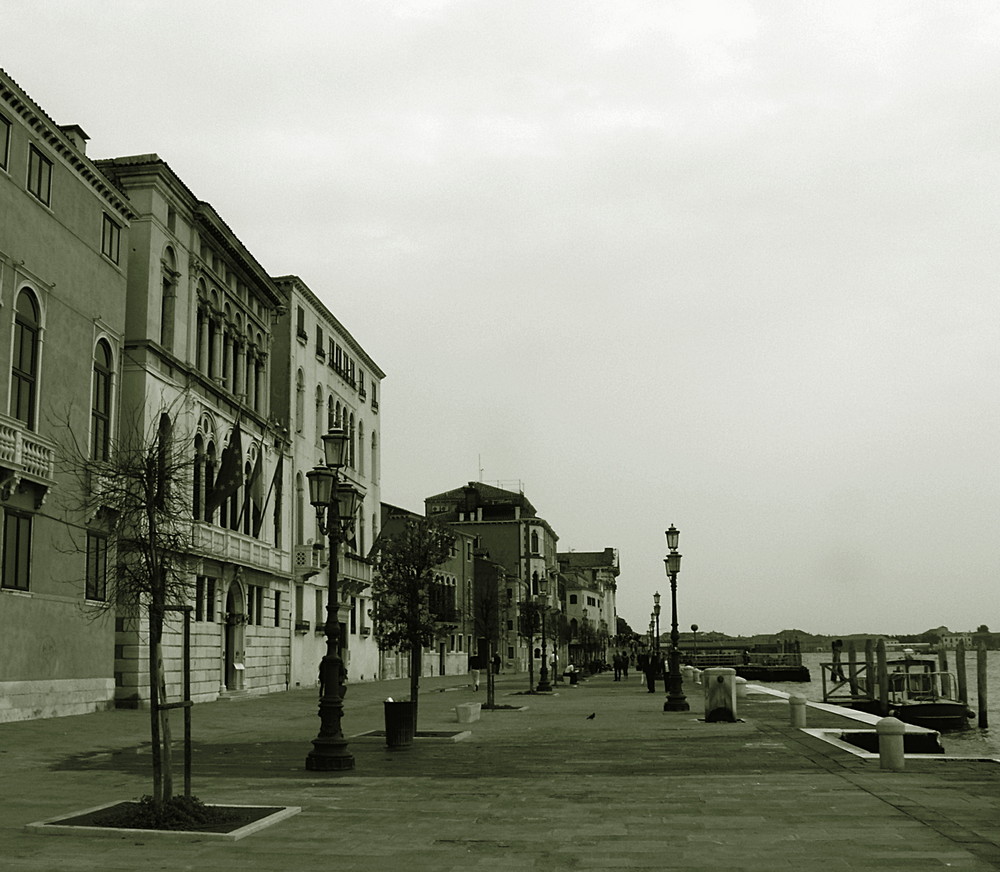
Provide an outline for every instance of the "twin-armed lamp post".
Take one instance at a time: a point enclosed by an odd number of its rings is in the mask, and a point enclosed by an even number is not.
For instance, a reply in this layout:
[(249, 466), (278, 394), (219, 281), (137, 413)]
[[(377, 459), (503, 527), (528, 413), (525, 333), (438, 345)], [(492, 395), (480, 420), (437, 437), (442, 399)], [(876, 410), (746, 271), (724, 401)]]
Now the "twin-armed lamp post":
[(328, 592), (325, 631), (327, 648), (319, 670), (320, 686), (319, 716), (322, 724), (306, 760), (306, 769), (313, 771), (346, 771), (354, 768), (354, 757), (348, 750), (341, 724), (343, 713), (343, 682), (347, 679), (342, 656), (343, 638), (339, 616), (340, 604), (338, 585), (340, 546), (354, 524), (364, 495), (349, 483), (340, 480), (340, 469), (347, 464), (349, 453), (349, 433), (337, 427), (322, 436), (325, 465), (316, 467), (307, 473), (311, 504), (316, 508), (317, 520), (321, 533), (328, 536), (329, 553), (328, 572)]
[(677, 575), (680, 570), (681, 555), (677, 551), (679, 532), (672, 524), (665, 534), (669, 552), (665, 559), (666, 572), (670, 580), (672, 617), (671, 642), (669, 657), (669, 673), (667, 683), (667, 696), (663, 707), (663, 711), (688, 711), (690, 707), (683, 692), (679, 660), (679, 640), (676, 597)]

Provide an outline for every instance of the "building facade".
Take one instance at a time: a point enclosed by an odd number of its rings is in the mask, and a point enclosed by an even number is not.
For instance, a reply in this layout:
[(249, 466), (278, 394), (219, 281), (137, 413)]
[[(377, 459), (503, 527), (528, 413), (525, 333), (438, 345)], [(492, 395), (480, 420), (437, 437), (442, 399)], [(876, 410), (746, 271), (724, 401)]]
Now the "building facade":
[(273, 412), (287, 432), (290, 449), (290, 490), (292, 505), (292, 584), (291, 687), (317, 686), (319, 665), (326, 648), (325, 634), (329, 559), (328, 539), (319, 530), (314, 507), (310, 504), (307, 472), (323, 460), (322, 436), (331, 428), (345, 428), (349, 437), (348, 461), (340, 475), (365, 495), (348, 542), (341, 546), (338, 580), (343, 657), (350, 681), (368, 681), (380, 677), (380, 656), (370, 629), (371, 567), (367, 555), (380, 530), (380, 395), (384, 373), (340, 321), (298, 276), (285, 276), (274, 279), (288, 303), (278, 322), (274, 345), (276, 365), (272, 400)]
[(565, 593), (565, 616), (568, 624), (569, 654), (576, 663), (596, 658), (606, 663), (608, 640), (617, 633), (616, 590), (620, 571), (618, 549), (606, 548), (600, 552), (560, 552), (558, 556), (561, 584)]
[[(560, 604), (558, 584), (557, 535), (521, 492), (511, 491), (480, 482), (470, 482), (465, 486), (425, 498), (425, 512), (428, 517), (475, 537), (475, 548), (505, 569), (507, 585), (501, 596), (499, 620), (499, 651), (504, 669), (520, 671), (528, 668), (528, 657), (534, 655), (537, 645), (521, 634), (522, 603), (544, 603), (550, 615), (549, 623), (557, 627)], [(546, 642), (558, 651), (561, 644), (555, 632)], [(562, 655), (558, 654), (558, 662), (566, 663)]]
[(78, 475), (81, 463), (109, 451), (118, 416), (126, 305), (126, 259), (133, 209), (86, 155), (86, 134), (77, 125), (58, 126), (4, 71), (0, 71), (0, 354), (8, 373), (0, 382), (0, 506), (3, 526), (0, 544), (0, 722), (79, 713), (110, 707), (114, 699), (114, 617), (107, 609), (108, 567), (105, 529), (84, 509), (86, 482)]
[[(170, 167), (154, 153), (99, 161), (98, 166), (127, 196), (136, 215), (131, 227), (122, 389), (121, 437), (148, 438), (155, 433), (169, 433), (176, 450), (192, 458), (187, 502), (192, 534), (187, 546), (189, 567), (188, 604), (194, 608), (191, 638), (192, 698), (198, 701), (285, 689), (289, 682), (290, 590), (290, 541), (283, 487), (286, 446), (283, 429), (271, 418), (272, 328), (280, 312), (288, 306), (282, 292), (211, 205), (198, 199)], [(149, 694), (143, 620), (120, 616), (117, 629), (115, 671), (117, 703), (125, 707), (145, 704)], [(175, 699), (181, 686), (180, 619), (170, 620), (165, 652), (169, 697)]]

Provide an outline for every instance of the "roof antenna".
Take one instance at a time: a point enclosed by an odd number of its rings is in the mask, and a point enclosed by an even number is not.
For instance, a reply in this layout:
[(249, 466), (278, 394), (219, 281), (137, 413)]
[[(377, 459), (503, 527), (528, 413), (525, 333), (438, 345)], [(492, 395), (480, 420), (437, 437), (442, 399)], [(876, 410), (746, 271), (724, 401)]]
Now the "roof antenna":
[(478, 456), (479, 476), (477, 480), (481, 482), (483, 481), (483, 471), (481, 453)]

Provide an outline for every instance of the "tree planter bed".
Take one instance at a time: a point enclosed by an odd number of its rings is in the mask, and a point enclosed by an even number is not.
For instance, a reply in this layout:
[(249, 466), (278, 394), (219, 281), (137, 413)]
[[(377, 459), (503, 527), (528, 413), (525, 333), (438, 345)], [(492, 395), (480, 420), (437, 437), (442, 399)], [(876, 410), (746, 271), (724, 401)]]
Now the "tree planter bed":
[(111, 838), (128, 838), (138, 835), (171, 839), (236, 841), (294, 815), (301, 811), (301, 807), (288, 807), (206, 804), (206, 807), (218, 812), (221, 820), (181, 829), (149, 829), (105, 823), (101, 822), (138, 808), (139, 802), (125, 801), (109, 803), (74, 813), (27, 824), (25, 829), (36, 834), (71, 835), (84, 835)]

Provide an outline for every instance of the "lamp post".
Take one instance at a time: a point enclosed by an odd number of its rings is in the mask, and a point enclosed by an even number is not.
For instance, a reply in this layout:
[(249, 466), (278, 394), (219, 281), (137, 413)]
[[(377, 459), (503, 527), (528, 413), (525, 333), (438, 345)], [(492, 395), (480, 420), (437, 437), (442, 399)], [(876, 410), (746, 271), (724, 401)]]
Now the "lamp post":
[(672, 613), (671, 642), (669, 656), (669, 672), (667, 682), (667, 696), (663, 707), (663, 711), (688, 711), (690, 707), (683, 693), (679, 662), (677, 610), (676, 595), (677, 575), (680, 570), (681, 555), (677, 551), (679, 532), (672, 524), (665, 534), (669, 552), (664, 562), (671, 587), (671, 605)]
[(662, 661), (661, 648), (661, 641), (660, 618), (661, 609), (660, 604), (660, 596), (659, 592), (654, 592), (654, 609), (652, 615), (655, 622), (655, 628), (656, 648), (655, 652), (656, 660), (656, 668), (658, 672), (661, 668)]
[(541, 614), (542, 656), (538, 683), (536, 687), (536, 692), (552, 692), (552, 687), (549, 677), (547, 650), (546, 621), (546, 614), (548, 606), (548, 577), (539, 578), (539, 595), (537, 599)]
[(655, 632), (655, 612), (650, 612), (649, 637), (650, 656), (653, 657), (655, 650), (655, 643), (654, 641), (656, 637)]
[(316, 508), (317, 520), (321, 533), (328, 536), (329, 553), (328, 570), (328, 594), (325, 630), (327, 648), (320, 664), (320, 696), (319, 705), (320, 729), (306, 760), (306, 769), (313, 771), (346, 771), (354, 768), (354, 758), (347, 748), (341, 725), (343, 713), (343, 681), (347, 678), (342, 657), (342, 634), (339, 616), (340, 602), (338, 586), (340, 544), (346, 539), (346, 533), (356, 521), (357, 511), (364, 495), (351, 485), (340, 480), (340, 469), (346, 464), (350, 436), (345, 429), (333, 429), (322, 436), (325, 465), (316, 467), (307, 473), (310, 491), (310, 502)]
[(693, 636), (693, 644), (694, 666), (697, 666), (697, 632), (700, 627), (696, 624), (692, 624), (691, 628)]

